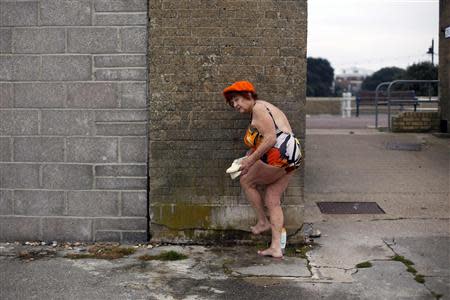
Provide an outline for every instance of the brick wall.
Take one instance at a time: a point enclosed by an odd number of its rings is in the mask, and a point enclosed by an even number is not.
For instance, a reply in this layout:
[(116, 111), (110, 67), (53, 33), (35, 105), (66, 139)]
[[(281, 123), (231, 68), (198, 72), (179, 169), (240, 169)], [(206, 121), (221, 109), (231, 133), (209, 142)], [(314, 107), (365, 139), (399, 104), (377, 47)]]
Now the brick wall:
[[(182, 240), (223, 237), (235, 230), (248, 231), (255, 221), (253, 210), (241, 192), (238, 181), (231, 181), (225, 171), (234, 158), (242, 156), (246, 151), (242, 139), (249, 122), (248, 116), (239, 115), (226, 105), (221, 95), (222, 89), (234, 81), (246, 79), (254, 82), (260, 98), (273, 102), (285, 111), (297, 136), (304, 138), (304, 113), (305, 99), (307, 6), (305, 1), (266, 1), (216, 0), (172, 1), (150, 0), (149, 49), (150, 156), (149, 160), (150, 180), (151, 229), (154, 239)], [(289, 230), (299, 229), (303, 220), (303, 170), (299, 170), (284, 197), (286, 224)]]
[(146, 134), (147, 106), (146, 102), (147, 0), (34, 0), (24, 1), (0, 0), (0, 240), (145, 240), (147, 227), (146, 210), (147, 205)]
[(392, 117), (392, 132), (420, 132), (435, 131), (439, 130), (439, 112), (404, 112), (396, 116)]
[(450, 76), (449, 72), (450, 66), (450, 38), (445, 38), (445, 28), (450, 27), (450, 1), (439, 1), (440, 5), (439, 44), (439, 76), (440, 84), (439, 82), (440, 96), (441, 126), (441, 130), (450, 133)]

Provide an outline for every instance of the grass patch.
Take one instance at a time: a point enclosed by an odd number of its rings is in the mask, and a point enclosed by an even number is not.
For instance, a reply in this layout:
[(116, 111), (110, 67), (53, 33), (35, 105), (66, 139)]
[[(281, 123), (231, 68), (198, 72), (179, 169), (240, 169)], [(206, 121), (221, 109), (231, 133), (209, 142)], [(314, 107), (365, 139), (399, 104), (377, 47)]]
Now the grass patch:
[(154, 260), (169, 261), (173, 261), (186, 259), (189, 257), (185, 255), (172, 250), (167, 252), (162, 252), (158, 255), (143, 255), (139, 257), (139, 259), (145, 261)]
[(258, 252), (258, 250), (267, 249), (270, 245), (270, 244), (266, 242), (259, 242), (254, 245), (254, 246)]
[(415, 275), (414, 279), (418, 282), (423, 284), (424, 283), (425, 283), (424, 275), (418, 274), (416, 275)]
[(290, 257), (296, 257), (297, 255), (296, 248), (294, 247), (286, 247), (284, 250), (284, 255)]
[(368, 268), (372, 267), (372, 263), (368, 261), (364, 261), (366, 262), (362, 262), (356, 265), (356, 268)]
[(392, 260), (401, 262), (405, 264), (406, 266), (410, 266), (415, 264), (411, 261), (402, 256), (398, 255), (396, 255), (392, 257)]
[(76, 253), (69, 253), (64, 256), (65, 258), (74, 259), (83, 259), (96, 258), (95, 256), (89, 253), (78, 254)]
[(49, 257), (53, 257), (56, 255), (56, 251), (52, 249), (50, 250), (40, 249), (36, 249), (38, 250), (28, 250), (20, 251), (17, 256), (21, 259), (24, 260), (31, 260), (44, 258)]
[(107, 245), (95, 245), (88, 248), (87, 253), (71, 253), (66, 255), (65, 258), (76, 259), (89, 259), (87, 258), (96, 259), (108, 259), (106, 260), (118, 259), (128, 255), (134, 254), (137, 249), (131, 248), (123, 247)]
[(291, 246), (292, 247), (286, 247), (284, 251), (284, 255), (290, 257), (299, 257), (305, 259), (307, 259), (307, 255), (306, 255), (308, 251), (312, 250), (312, 246), (310, 245), (303, 245), (299, 248), (295, 247)]

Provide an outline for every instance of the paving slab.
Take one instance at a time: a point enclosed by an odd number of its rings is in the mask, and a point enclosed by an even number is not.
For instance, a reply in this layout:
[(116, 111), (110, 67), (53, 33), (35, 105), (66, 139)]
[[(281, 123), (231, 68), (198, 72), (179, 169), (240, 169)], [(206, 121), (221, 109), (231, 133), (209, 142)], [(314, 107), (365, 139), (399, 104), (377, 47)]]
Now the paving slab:
[(358, 284), (363, 288), (360, 295), (362, 299), (432, 299), (433, 297), (429, 290), (422, 284), (415, 281), (412, 274), (407, 272), (404, 264), (396, 261), (375, 261), (371, 268), (360, 269), (354, 276)]
[(429, 290), (434, 292), (436, 296), (441, 296), (439, 300), (446, 300), (450, 299), (450, 279), (447, 275), (447, 277), (425, 277), (425, 285)]
[(314, 240), (319, 244), (319, 247), (308, 252), (308, 258), (311, 266), (318, 268), (339, 268), (349, 270), (354, 269), (356, 264), (370, 260), (376, 260), (389, 259), (394, 255), (391, 249), (384, 243), (382, 239), (374, 237), (369, 229), (377, 227), (380, 224), (355, 223), (333, 222), (329, 223), (315, 224), (315, 228), (319, 229), (322, 234), (322, 238)]
[(413, 267), (417, 270), (418, 274), (424, 275), (425, 285), (429, 290), (434, 292), (437, 295), (442, 295), (441, 299), (450, 299), (450, 236), (426, 236), (424, 237), (400, 237), (390, 241), (387, 241), (392, 249), (399, 255), (403, 256), (414, 263)]
[[(375, 127), (375, 115), (369, 114), (363, 114), (358, 117), (343, 118), (342, 116), (330, 115), (323, 114), (321, 115), (306, 115), (306, 127), (314, 129), (353, 129)], [(380, 113), (378, 127), (387, 127), (387, 115)]]
[(357, 268), (350, 268), (346, 269), (344, 268), (324, 266), (320, 266), (317, 262), (312, 262), (314, 263), (310, 263), (311, 267), (312, 278), (316, 282), (350, 283), (354, 282), (353, 274), (357, 273)]
[[(59, 258), (48, 260), (40, 260), (29, 263), (25, 263), (17, 260), (0, 260), (1, 270), (0, 272), (1, 290), (0, 294), (2, 299), (6, 300), (13, 299), (54, 299), (58, 298), (63, 299), (126, 299), (130, 294), (130, 290), (122, 286), (117, 282), (105, 274), (100, 272), (91, 272), (73, 266), (72, 262), (64, 259)], [(138, 296), (144, 296), (142, 293)]]
[(261, 260), (257, 263), (250, 266), (241, 267), (237, 267), (231, 266), (232, 270), (242, 276), (255, 276), (278, 277), (310, 277), (311, 273), (307, 267), (307, 262), (305, 259), (290, 257), (285, 257), (281, 259), (277, 260), (269, 258), (265, 258)]
[[(237, 299), (278, 299), (283, 296), (290, 300), (302, 294), (308, 299), (325, 298), (310, 284), (306, 288), (292, 280), (298, 276), (310, 276), (304, 259), (287, 257), (281, 261), (257, 256), (255, 247), (239, 247), (163, 246), (148, 249), (138, 248), (135, 254), (117, 260), (87, 259), (68, 259), (63, 256), (69, 253), (85, 253), (82, 246), (70, 250), (58, 249), (57, 255), (49, 257), (36, 256), (34, 260), (19, 259), (16, 255), (25, 249), (33, 253), (44, 252), (49, 253), (49, 246), (22, 246), (0, 245), (6, 249), (0, 257), (0, 278), (4, 283), (1, 288), (2, 299), (30, 299), (34, 298), (87, 299)], [(187, 259), (176, 261), (141, 261), (137, 258), (144, 254), (157, 255), (169, 251), (175, 251), (188, 255)], [(336, 294), (345, 294), (338, 287), (326, 290), (332, 300)], [(238, 273), (234, 269), (243, 272)]]
[(410, 260), (414, 263), (414, 268), (421, 274), (427, 276), (442, 276), (450, 279), (450, 236), (431, 236), (419, 237), (415, 237), (399, 237), (390, 243), (390, 247), (399, 255), (401, 255)]
[[(305, 188), (305, 194), (321, 194), (326, 198), (337, 193), (361, 195), (367, 194), (374, 195), (378, 193), (407, 194), (414, 194), (422, 195), (426, 193), (440, 194), (448, 196), (449, 192), (448, 169), (450, 162), (449, 152), (450, 148), (448, 143), (431, 135), (405, 135), (388, 133), (371, 135), (335, 135), (331, 131), (326, 135), (306, 134)], [(387, 150), (384, 144), (394, 140), (398, 140), (410, 142), (418, 142), (424, 145), (422, 151), (399, 151)], [(398, 205), (406, 204), (402, 202)]]

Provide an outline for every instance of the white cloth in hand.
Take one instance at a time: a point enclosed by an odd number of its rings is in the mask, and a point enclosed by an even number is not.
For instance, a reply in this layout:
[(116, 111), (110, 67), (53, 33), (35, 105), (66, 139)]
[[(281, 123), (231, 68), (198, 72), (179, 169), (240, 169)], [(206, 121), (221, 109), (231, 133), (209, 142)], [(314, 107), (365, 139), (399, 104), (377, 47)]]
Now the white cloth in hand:
[(230, 174), (231, 179), (234, 179), (240, 176), (241, 172), (240, 168), (241, 164), (240, 165), (241, 161), (246, 157), (240, 157), (242, 158), (235, 159), (231, 165), (226, 171), (226, 173)]

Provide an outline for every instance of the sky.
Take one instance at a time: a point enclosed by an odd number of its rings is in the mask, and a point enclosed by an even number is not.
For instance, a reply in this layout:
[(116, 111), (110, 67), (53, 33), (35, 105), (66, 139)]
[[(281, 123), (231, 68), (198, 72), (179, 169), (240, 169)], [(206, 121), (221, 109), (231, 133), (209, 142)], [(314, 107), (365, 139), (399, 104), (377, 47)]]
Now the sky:
[[(356, 67), (369, 70), (373, 72), (385, 67), (397, 66), (403, 68), (415, 63), (423, 61), (431, 61), (431, 54), (426, 54), (434, 38), (434, 52), (438, 54), (439, 18), (439, 0), (308, 0), (308, 24), (307, 57), (319, 57), (327, 59), (335, 70), (335, 74), (340, 74), (344, 68)], [(438, 55), (434, 55), (435, 65), (438, 61)]]

